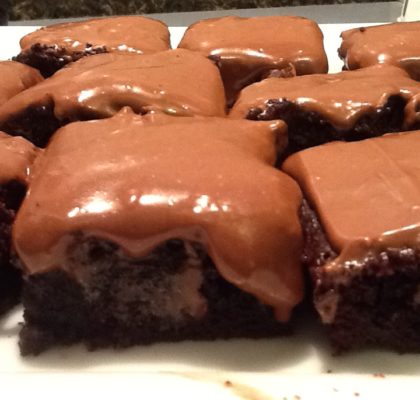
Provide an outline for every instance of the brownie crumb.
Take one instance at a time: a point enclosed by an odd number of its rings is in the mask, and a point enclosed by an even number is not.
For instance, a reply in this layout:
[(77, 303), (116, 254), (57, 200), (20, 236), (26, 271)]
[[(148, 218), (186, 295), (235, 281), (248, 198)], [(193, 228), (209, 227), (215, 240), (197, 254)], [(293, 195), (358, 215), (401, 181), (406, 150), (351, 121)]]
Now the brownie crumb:
[(226, 387), (230, 387), (229, 388), (233, 386), (232, 382), (228, 380), (227, 379), (224, 383), (225, 388)]

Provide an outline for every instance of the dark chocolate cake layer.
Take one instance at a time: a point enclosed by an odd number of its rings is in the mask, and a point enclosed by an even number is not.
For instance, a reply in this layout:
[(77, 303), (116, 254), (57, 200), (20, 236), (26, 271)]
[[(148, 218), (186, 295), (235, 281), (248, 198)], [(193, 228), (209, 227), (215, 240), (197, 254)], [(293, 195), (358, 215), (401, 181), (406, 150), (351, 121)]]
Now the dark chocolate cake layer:
[(356, 28), (345, 31), (341, 34), (343, 40), (339, 52), (340, 57), (345, 61), (345, 69), (353, 70), (366, 67), (377, 64), (388, 64), (397, 66), (406, 70), (413, 79), (420, 80), (420, 43), (418, 39), (420, 28), (420, 22), (402, 22), (377, 26)]
[(16, 138), (10, 137), (0, 132), (0, 316), (18, 301), (20, 293), (21, 283), (21, 275), (15, 267), (15, 260), (11, 253), (11, 228), (17, 211), (23, 199), (26, 189), (29, 168), (36, 155), (36, 152), (32, 145), (22, 138)]
[(13, 61), (0, 61), (0, 107), (4, 104), (11, 98), (21, 92), (41, 82), (43, 79), (37, 70)]
[(140, 259), (128, 257), (114, 244), (107, 241), (77, 236), (68, 250), (67, 259), (76, 266), (85, 265), (82, 280), (76, 281), (70, 272), (55, 270), (26, 277), (23, 297), (25, 325), (20, 335), (20, 346), (22, 355), (37, 354), (55, 345), (67, 345), (82, 341), (92, 350), (104, 347), (114, 347), (118, 348), (164, 341), (174, 342), (184, 340), (213, 340), (218, 338), (245, 337), (257, 338), (281, 335), (289, 331), (288, 326), (277, 321), (271, 307), (265, 306), (252, 296), (226, 281), (219, 273), (200, 245), (171, 240), (159, 247), (148, 256)]
[(420, 221), (420, 171), (417, 160), (417, 155), (420, 148), (420, 131), (401, 134), (396, 134), (354, 143), (333, 143), (296, 153), (285, 161), (282, 168), (299, 182), (307, 199), (301, 209), (301, 219), (304, 235), (304, 262), (311, 273), (314, 290), (314, 304), (323, 322), (327, 327), (334, 347), (339, 351), (369, 346), (382, 346), (399, 351), (420, 351), (420, 302), (419, 298), (420, 276), (420, 249), (418, 244)]
[(0, 108), (0, 128), (12, 135), (22, 135), (37, 145), (43, 147), (57, 128), (72, 121), (104, 118), (112, 116), (125, 106), (129, 106), (137, 113), (142, 114), (158, 111), (172, 115), (189, 116), (195, 115), (212, 116), (225, 116), (225, 102), (223, 84), (218, 70), (211, 61), (199, 54), (186, 50), (178, 49), (147, 55), (125, 55), (110, 53), (88, 57), (70, 65), (30, 90), (16, 96)]
[[(259, 122), (221, 118), (187, 117), (182, 118), (159, 115), (138, 116), (127, 109), (110, 119), (70, 124), (58, 131), (36, 163), (30, 190), (19, 212), (14, 228), (14, 244), (26, 274), (25, 327), (22, 333), (23, 353), (41, 351), (53, 336), (52, 342), (66, 341), (66, 331), (75, 336), (73, 340), (97, 341), (116, 346), (160, 340), (177, 340), (196, 337), (264, 336), (264, 328), (269, 336), (288, 321), (295, 306), (303, 299), (303, 285), (300, 261), (302, 240), (298, 214), (301, 198), (298, 185), (285, 174), (273, 168), (278, 144), (286, 134), (283, 122)], [(38, 310), (63, 309), (66, 299), (88, 313), (82, 324), (89, 323), (81, 333), (73, 320), (68, 320), (69, 326), (64, 330), (59, 319), (52, 317), (47, 322)], [(226, 299), (241, 294), (241, 305), (232, 300), (232, 307), (238, 314), (237, 320), (230, 322), (231, 314), (212, 314), (209, 310), (224, 299), (218, 299), (221, 286), (227, 287)], [(178, 258), (179, 247), (183, 249), (176, 276), (165, 267), (167, 259)], [(100, 323), (101, 313), (91, 308), (95, 297), (99, 308), (109, 308), (111, 315), (106, 317), (106, 329)], [(173, 240), (184, 243), (165, 257), (155, 256)], [(58, 288), (71, 291), (71, 295), (49, 297), (44, 293)], [(248, 317), (254, 322), (240, 334), (239, 329)], [(208, 278), (217, 271), (217, 283), (209, 285)], [(90, 248), (111, 248), (103, 255)], [(121, 296), (134, 296), (130, 307)], [(127, 326), (130, 316), (135, 326), (131, 332)], [(207, 287), (216, 293), (203, 294)], [(126, 288), (131, 280), (134, 287)], [(273, 314), (279, 322), (274, 324)]]
[(23, 37), (20, 42), (22, 51), (15, 60), (39, 69), (44, 77), (48, 77), (69, 63), (76, 61), (83, 57), (108, 52), (149, 54), (170, 49), (170, 37), (168, 27), (160, 21), (140, 16), (129, 16), (100, 19), (93, 19), (86, 21), (52, 25), (38, 30)]
[(179, 47), (199, 52), (215, 61), (220, 69), (224, 83), (228, 104), (232, 105), (240, 90), (248, 85), (261, 80), (271, 75), (284, 76), (302, 75), (317, 73), (326, 73), (328, 69), (328, 62), (323, 45), (323, 35), (317, 24), (313, 21), (302, 17), (278, 16), (243, 18), (230, 16), (222, 18), (203, 20), (194, 24), (189, 27), (180, 43)]
[(231, 118), (247, 118), (253, 120), (269, 120), (282, 119), (287, 123), (289, 134), (289, 154), (310, 147), (336, 140), (353, 141), (382, 135), (386, 133), (420, 128), (420, 118), (417, 110), (420, 100), (420, 84), (412, 79), (401, 69), (391, 66), (375, 66), (356, 71), (350, 71), (326, 75), (312, 75), (289, 78), (271, 78), (245, 88), (230, 112)]

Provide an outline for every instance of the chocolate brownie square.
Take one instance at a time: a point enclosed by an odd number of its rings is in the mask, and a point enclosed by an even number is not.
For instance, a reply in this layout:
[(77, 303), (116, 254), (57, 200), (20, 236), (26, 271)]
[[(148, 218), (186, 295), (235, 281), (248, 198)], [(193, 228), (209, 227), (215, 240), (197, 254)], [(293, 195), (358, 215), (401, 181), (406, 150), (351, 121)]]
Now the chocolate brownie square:
[(52, 75), (58, 70), (70, 63), (78, 60), (86, 56), (110, 52), (125, 53), (149, 54), (170, 49), (170, 36), (168, 28), (163, 22), (140, 16), (119, 17), (91, 19), (86, 21), (57, 24), (42, 28), (23, 37), (20, 42), (22, 52), (13, 59), (38, 69), (45, 78)]
[(25, 194), (28, 181), (29, 169), (37, 153), (36, 149), (28, 142), (24, 139), (19, 137), (12, 137), (0, 132), (0, 315), (16, 304), (19, 298), (21, 285), (21, 279), (20, 274), (15, 266), (15, 260), (11, 253), (11, 229), (17, 211)]
[(420, 25), (420, 21), (415, 22), (402, 22), (376, 26), (356, 28), (345, 31), (341, 33), (342, 43), (339, 52), (340, 57), (345, 61), (345, 69), (352, 70), (378, 64), (388, 64), (398, 66), (406, 70), (414, 80), (420, 80), (420, 43), (419, 39)]
[(333, 346), (339, 351), (354, 349), (366, 346), (381, 346), (403, 352), (420, 351), (420, 185), (420, 166), (418, 159), (420, 148), (420, 131), (398, 133), (354, 143), (337, 142), (305, 150), (288, 157), (282, 169), (298, 181), (306, 199), (301, 209), (301, 218), (305, 240), (304, 259), (312, 277), (315, 307), (328, 330)]
[(0, 107), (4, 104), (11, 98), (17, 94), (41, 82), (43, 79), (37, 70), (13, 61), (0, 61)]
[(16, 96), (0, 109), (0, 128), (10, 134), (24, 136), (40, 147), (44, 147), (56, 129), (72, 121), (104, 118), (112, 116), (125, 106), (129, 106), (137, 113), (142, 114), (159, 111), (172, 115), (184, 115), (225, 116), (225, 102), (223, 84), (218, 70), (211, 61), (197, 53), (181, 49), (145, 55), (124, 55), (111, 53), (88, 57), (71, 64), (40, 84)]
[(418, 129), (420, 125), (418, 110), (420, 102), (420, 83), (411, 79), (405, 71), (393, 66), (374, 66), (356, 71), (346, 71), (334, 74), (319, 74), (280, 79), (271, 78), (245, 88), (242, 92), (230, 113), (231, 118), (245, 118), (253, 120), (272, 120), (281, 119), (287, 123), (289, 134), (289, 154), (310, 147), (336, 140), (345, 141), (353, 141), (381, 135), (391, 132)]
[(224, 82), (228, 104), (232, 105), (240, 90), (246, 86), (269, 76), (289, 76), (319, 73), (326, 73), (328, 69), (328, 62), (323, 45), (323, 35), (318, 25), (313, 21), (302, 17), (286, 16), (276, 16), (245, 18), (231, 16), (222, 18), (202, 20), (197, 22), (189, 27), (180, 43), (179, 47), (199, 52), (215, 61), (219, 68)]
[(283, 136), (284, 124), (213, 118), (178, 118), (161, 115), (139, 116), (125, 110), (110, 119), (70, 124), (59, 130), (37, 163), (29, 192), (18, 215), (14, 230), (14, 244), (25, 269), (24, 306), (25, 324), (20, 337), (21, 354), (36, 354), (53, 345), (83, 341), (91, 348), (108, 346), (122, 347), (159, 341), (272, 336), (284, 333), (293, 309), (302, 299), (303, 288), (300, 262), (302, 239), (298, 215), (302, 195), (296, 183), (285, 174), (273, 168), (277, 135)]

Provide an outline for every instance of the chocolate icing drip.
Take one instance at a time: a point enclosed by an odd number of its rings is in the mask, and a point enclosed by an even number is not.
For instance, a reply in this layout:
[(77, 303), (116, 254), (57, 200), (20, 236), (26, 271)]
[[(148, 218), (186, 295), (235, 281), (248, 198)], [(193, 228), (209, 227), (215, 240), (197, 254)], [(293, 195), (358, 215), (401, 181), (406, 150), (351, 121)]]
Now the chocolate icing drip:
[[(406, 104), (406, 100), (400, 96), (394, 96), (390, 97), (384, 105), (378, 109), (372, 112), (362, 116), (357, 120), (352, 128), (344, 130), (338, 130), (331, 125), (332, 124), (316, 112), (306, 110), (297, 104), (283, 99), (279, 100), (270, 100), (266, 102), (265, 109), (257, 108), (250, 110), (247, 116), (247, 119), (259, 121), (282, 120), (287, 124), (289, 133), (287, 149), (283, 154), (283, 158), (300, 150), (337, 140), (344, 141), (355, 141), (383, 135), (387, 133), (400, 131), (404, 123), (404, 111)], [(420, 121), (417, 125), (420, 127)]]
[(267, 113), (271, 103), (276, 100), (282, 101), (286, 100), (297, 105), (302, 110), (315, 113), (319, 115), (336, 129), (345, 131), (353, 128), (358, 120), (363, 116), (376, 111), (384, 107), (391, 97), (398, 96), (405, 100), (404, 119), (402, 129), (408, 129), (417, 125), (420, 121), (418, 107), (420, 100), (420, 83), (413, 80), (402, 69), (392, 66), (375, 66), (355, 71), (346, 71), (335, 74), (323, 75), (317, 74), (283, 79), (271, 78), (244, 88), (230, 113), (231, 118), (243, 118), (248, 116), (251, 110), (259, 109)]
[(0, 107), (15, 95), (35, 85), (43, 80), (39, 72), (32, 68), (13, 61), (0, 61)]
[[(137, 116), (127, 110), (112, 118), (104, 120), (70, 124), (58, 131), (45, 152), (37, 161), (30, 191), (18, 215), (14, 230), (14, 243), (28, 273), (33, 274), (64, 267), (65, 253), (73, 234), (79, 232), (114, 242), (133, 257), (144, 257), (159, 245), (172, 238), (197, 242), (204, 246), (222, 276), (228, 281), (256, 297), (265, 304), (273, 306), (279, 319), (286, 321), (292, 309), (302, 298), (302, 280), (300, 268), (300, 256), (302, 241), (298, 215), (302, 195), (294, 181), (271, 166), (275, 160), (277, 140), (285, 135), (285, 125), (280, 122), (257, 122), (216, 118), (176, 118), (163, 115)], [(81, 271), (68, 271), (83, 280), (83, 267)]]
[[(225, 116), (225, 103), (223, 85), (217, 68), (206, 58), (193, 52), (178, 49), (142, 56), (138, 55), (102, 54), (82, 59), (70, 65), (35, 87), (16, 96), (0, 108), (0, 129), (6, 129), (12, 134), (25, 130), (25, 137), (34, 136), (30, 126), (24, 121), (29, 110), (53, 107), (53, 112), (58, 125), (62, 125), (70, 121), (110, 117), (126, 106), (130, 106), (134, 111), (141, 114), (149, 112), (161, 111), (173, 115)], [(47, 131), (37, 143), (44, 144), (52, 132)]]
[(216, 61), (221, 71), (225, 87), (228, 104), (231, 105), (242, 88), (263, 78), (273, 73), (279, 76), (288, 76), (318, 73), (326, 73), (328, 69), (328, 62), (323, 46), (323, 35), (317, 24), (313, 21), (301, 17), (279, 16), (249, 18), (231, 17), (203, 20), (189, 26), (179, 46), (191, 50), (198, 51)]
[(0, 131), (0, 184), (3, 184), (14, 181), (19, 182), (26, 185), (28, 181), (29, 171), (32, 164), (38, 154), (37, 149), (30, 143), (21, 137), (11, 137)]
[(420, 171), (418, 161), (418, 154), (420, 150), (420, 130), (415, 132), (394, 134), (361, 142), (347, 143), (334, 143), (306, 150), (293, 155), (283, 163), (283, 169), (299, 182), (307, 198), (315, 209), (330, 244), (338, 255), (325, 266), (330, 275), (337, 270), (337, 277), (346, 277), (344, 271), (348, 269), (354, 270), (365, 264), (367, 259), (376, 258), (383, 252), (388, 252), (393, 249), (419, 249), (420, 215)]
[(388, 64), (398, 66), (406, 70), (413, 79), (420, 80), (420, 43), (419, 38), (420, 22), (405, 22), (363, 28), (357, 28), (345, 31), (341, 35), (343, 40), (339, 52), (340, 57), (344, 60), (346, 69), (352, 70), (378, 64)]

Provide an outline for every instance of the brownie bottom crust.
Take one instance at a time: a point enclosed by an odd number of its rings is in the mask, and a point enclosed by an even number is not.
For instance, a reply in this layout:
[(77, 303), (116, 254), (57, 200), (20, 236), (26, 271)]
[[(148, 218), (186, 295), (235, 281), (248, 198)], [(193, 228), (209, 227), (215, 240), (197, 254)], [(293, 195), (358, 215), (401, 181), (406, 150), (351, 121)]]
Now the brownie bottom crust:
[[(72, 266), (73, 275), (62, 269), (27, 276), (24, 283), (23, 298), (25, 323), (20, 334), (20, 348), (22, 355), (36, 355), (55, 345), (69, 345), (81, 341), (91, 350), (105, 347), (124, 348), (129, 346), (164, 341), (175, 342), (189, 339), (193, 340), (241, 337), (257, 338), (275, 336), (289, 333), (288, 325), (277, 322), (272, 309), (260, 303), (252, 296), (240, 290), (222, 278), (200, 245), (179, 240), (171, 240), (162, 245), (147, 257), (138, 259), (129, 257), (114, 243), (80, 234), (75, 237), (74, 245), (68, 247), (66, 264)], [(75, 279), (74, 272), (78, 270), (79, 279)]]
[(86, 47), (84, 51), (69, 52), (65, 48), (55, 45), (47, 45), (38, 43), (33, 45), (28, 49), (22, 52), (15, 57), (13, 57), (13, 60), (38, 69), (43, 77), (47, 78), (53, 75), (54, 73), (68, 64), (76, 61), (84, 57), (97, 54), (106, 53), (107, 51), (104, 46), (99, 46), (95, 47), (90, 44), (86, 44)]
[(377, 255), (371, 254), (360, 263), (350, 263), (343, 269), (332, 271), (326, 268), (327, 263), (338, 256), (330, 245), (316, 214), (305, 200), (300, 213), (305, 238), (304, 262), (310, 273), (312, 279), (314, 304), (325, 325), (333, 347), (338, 353), (353, 349), (379, 346), (401, 352), (420, 352), (420, 252), (410, 248), (390, 249)]
[(21, 275), (15, 265), (11, 252), (11, 227), (15, 217), (16, 212), (23, 198), (25, 191), (25, 187), (20, 183), (14, 181), (0, 186), (0, 315), (7, 311), (19, 301), (21, 286)]
[[(351, 129), (345, 130), (336, 129), (331, 123), (318, 113), (306, 110), (296, 104), (285, 99), (275, 100), (268, 100), (264, 108), (254, 108), (249, 111), (246, 118), (251, 120), (266, 121), (280, 119), (286, 122), (288, 126), (288, 132), (289, 141), (288, 148), (284, 157), (301, 150), (333, 141), (355, 141), (380, 136), (386, 133), (404, 131), (404, 109), (407, 101), (400, 96), (396, 95), (389, 97), (385, 105), (359, 118)], [(414, 130), (420, 127), (410, 127)]]

